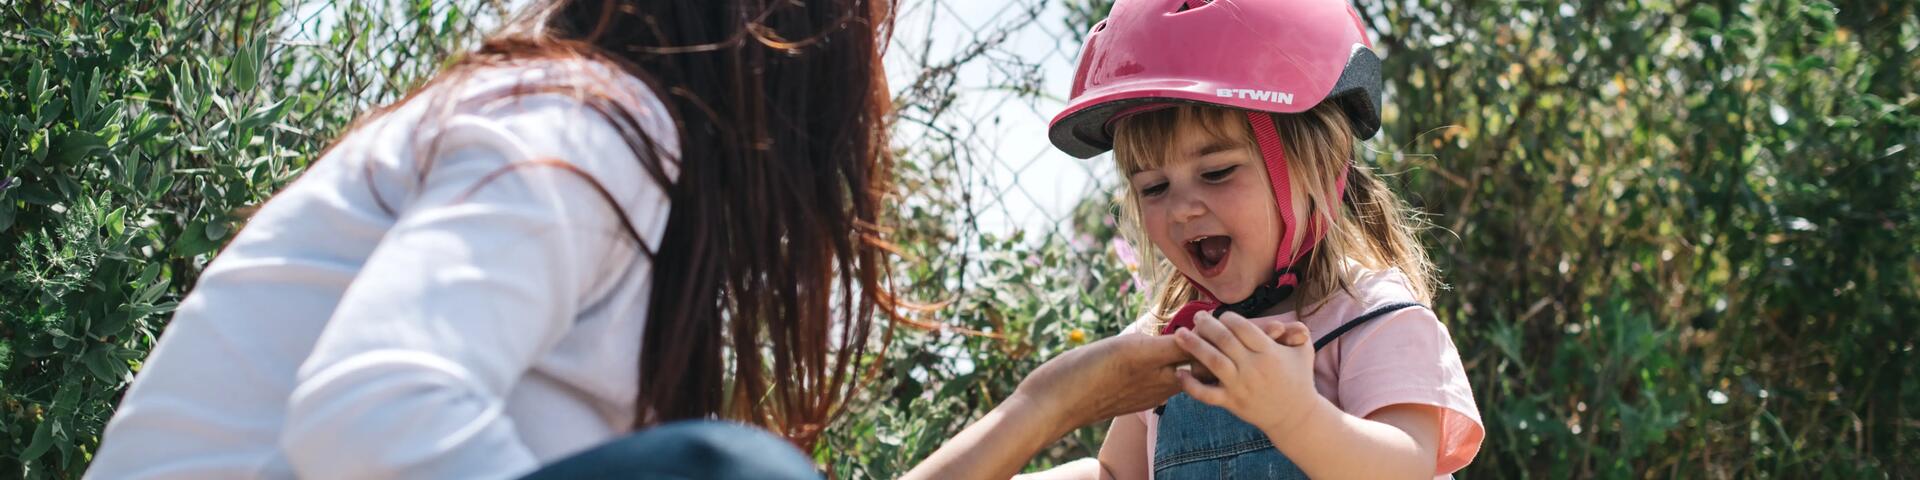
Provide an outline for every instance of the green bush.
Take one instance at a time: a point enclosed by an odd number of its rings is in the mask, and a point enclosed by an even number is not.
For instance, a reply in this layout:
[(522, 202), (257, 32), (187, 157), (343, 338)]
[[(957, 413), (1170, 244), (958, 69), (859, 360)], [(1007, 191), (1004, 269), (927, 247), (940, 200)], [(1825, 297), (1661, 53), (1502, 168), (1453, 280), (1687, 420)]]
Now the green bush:
[(1910, 452), (1920, 447), (1920, 387), (1902, 380), (1920, 372), (1913, 312), (1920, 312), (1920, 163), (1920, 96), (1914, 92), (1920, 25), (1911, 2), (1787, 2), (1593, 2), (1565, 5), (1498, 2), (1426, 17), (1420, 11), (1448, 11), (1446, 2), (1422, 2), (1413, 10), (1370, 8), (1366, 17), (1380, 31), (1393, 98), (1388, 127), (1412, 154), (1380, 161), (1390, 169), (1412, 170), (1402, 184), (1445, 231), (1433, 237), (1438, 261), (1454, 288), (1438, 302), (1462, 349), (1489, 429), (1486, 448), (1468, 473), (1530, 476), (1862, 477), (1914, 472)]
[(387, 101), (441, 61), (457, 39), (472, 35), (471, 6), (422, 3), (420, 9), (377, 15), (354, 3), (324, 14), (340, 25), (325, 32), (282, 2), (190, 1), (26, 1), (0, 4), (0, 188), (0, 378), (0, 476), (71, 477), (82, 472), (123, 389), (198, 271), (254, 206), (296, 176), (345, 124), (370, 104)]

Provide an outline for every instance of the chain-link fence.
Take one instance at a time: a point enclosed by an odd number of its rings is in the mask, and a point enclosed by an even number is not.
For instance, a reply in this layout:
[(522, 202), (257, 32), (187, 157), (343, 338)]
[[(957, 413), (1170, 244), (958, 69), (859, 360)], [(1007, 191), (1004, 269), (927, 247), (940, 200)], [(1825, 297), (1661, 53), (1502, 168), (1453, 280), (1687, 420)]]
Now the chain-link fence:
[[(888, 65), (900, 112), (893, 137), (915, 173), (939, 179), (941, 188), (902, 190), (907, 205), (946, 204), (952, 209), (941, 214), (954, 230), (953, 248), (978, 250), (978, 237), (1003, 238), (1018, 234), (1031, 243), (1053, 238), (1071, 243), (1079, 234), (1076, 216), (1105, 207), (1117, 179), (1108, 159), (1077, 160), (1049, 145), (1045, 132), (1048, 120), (1064, 106), (1079, 46), (1073, 18), (1066, 2), (1039, 0), (980, 2), (921, 0), (901, 4)], [(1078, 247), (1099, 247), (1081, 238)], [(948, 252), (945, 257), (955, 257), (965, 252)]]

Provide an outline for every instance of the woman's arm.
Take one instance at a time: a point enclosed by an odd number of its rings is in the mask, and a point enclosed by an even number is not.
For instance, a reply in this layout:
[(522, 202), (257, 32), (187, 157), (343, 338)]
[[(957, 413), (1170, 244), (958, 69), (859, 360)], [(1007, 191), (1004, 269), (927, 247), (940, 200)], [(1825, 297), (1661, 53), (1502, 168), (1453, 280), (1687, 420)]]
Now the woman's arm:
[[(1191, 359), (1170, 336), (1119, 335), (1071, 350), (1049, 361), (1028, 375), (1012, 396), (943, 445), (908, 474), (905, 479), (1009, 479), (1042, 448), (1079, 426), (1160, 405), (1180, 389), (1176, 368)], [(1269, 322), (1254, 328), (1291, 345), (1306, 343), (1306, 328), (1298, 323)]]
[(942, 446), (903, 478), (912, 479), (1007, 479), (1016, 473), (1035, 453), (1075, 428), (1097, 421), (1150, 408), (1163, 402), (1180, 388), (1174, 370), (1189, 357), (1167, 336), (1119, 335), (1071, 350), (1045, 363), (1027, 376), (1012, 396)]
[(1012, 477), (1035, 453), (1073, 429), (1063, 420), (1063, 412), (1046, 412), (1016, 391), (1014, 395), (951, 439), (906, 475), (903, 479), (1004, 479)]
[(1098, 458), (1084, 458), (1054, 467), (1049, 470), (1016, 476), (1014, 480), (1080, 480), (1145, 479), (1147, 464), (1145, 460), (1145, 424), (1135, 415), (1120, 415), (1112, 421), (1100, 449)]

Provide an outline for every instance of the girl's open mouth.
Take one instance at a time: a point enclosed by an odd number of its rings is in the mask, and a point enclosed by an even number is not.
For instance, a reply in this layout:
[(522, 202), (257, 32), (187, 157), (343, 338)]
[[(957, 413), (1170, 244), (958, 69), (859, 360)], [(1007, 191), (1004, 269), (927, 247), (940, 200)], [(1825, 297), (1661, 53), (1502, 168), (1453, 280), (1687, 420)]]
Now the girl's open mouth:
[(1204, 236), (1189, 240), (1186, 244), (1186, 248), (1195, 265), (1203, 277), (1214, 277), (1222, 272), (1231, 253), (1231, 237), (1225, 236)]

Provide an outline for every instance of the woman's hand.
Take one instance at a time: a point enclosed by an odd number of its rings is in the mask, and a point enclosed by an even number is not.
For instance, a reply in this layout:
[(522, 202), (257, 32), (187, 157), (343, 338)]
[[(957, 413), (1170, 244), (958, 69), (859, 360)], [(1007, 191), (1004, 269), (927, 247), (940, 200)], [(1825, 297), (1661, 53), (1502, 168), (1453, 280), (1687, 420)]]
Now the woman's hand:
[(1097, 341), (1061, 354), (1033, 371), (1016, 389), (1014, 396), (1030, 400), (1031, 404), (1048, 412), (1062, 432), (1121, 415), (1155, 407), (1180, 390), (1180, 382), (1174, 371), (1192, 358), (1170, 336), (1120, 335)]
[[(1219, 381), (1211, 386), (1189, 371), (1177, 372), (1185, 392), (1201, 402), (1227, 409), (1243, 420), (1269, 432), (1288, 431), (1313, 410), (1320, 398), (1313, 386), (1313, 348), (1303, 341), (1286, 345), (1274, 341), (1275, 335), (1237, 314), (1227, 313), (1218, 319), (1206, 311), (1195, 315), (1195, 329), (1181, 330), (1172, 335), (1180, 348), (1189, 353)], [(1295, 338), (1306, 337), (1304, 324), (1289, 322), (1287, 329), (1298, 334)]]

